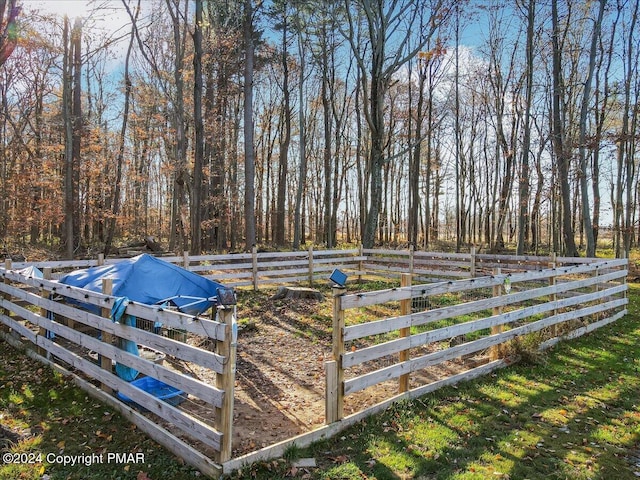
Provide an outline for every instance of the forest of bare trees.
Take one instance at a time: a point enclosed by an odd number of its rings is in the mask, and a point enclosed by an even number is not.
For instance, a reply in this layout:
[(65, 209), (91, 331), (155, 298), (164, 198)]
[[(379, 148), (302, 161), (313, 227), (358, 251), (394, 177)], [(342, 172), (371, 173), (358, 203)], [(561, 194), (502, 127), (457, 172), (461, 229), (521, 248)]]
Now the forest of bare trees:
[[(637, 0), (123, 0), (97, 3), (89, 18), (70, 18), (19, 7), (20, 0), (0, 0), (0, 246), (33, 244), (56, 248), (69, 258), (89, 249), (109, 251), (116, 245), (151, 235), (175, 251), (240, 251), (254, 247), (300, 248), (306, 242), (333, 247), (344, 242), (435, 249), (447, 244), (460, 251), (472, 245), (495, 251), (512, 248), (521, 254), (547, 251), (594, 256), (603, 245), (624, 256), (640, 239), (638, 140), (640, 31)], [(117, 8), (126, 12), (127, 23), (109, 30), (96, 21)]]

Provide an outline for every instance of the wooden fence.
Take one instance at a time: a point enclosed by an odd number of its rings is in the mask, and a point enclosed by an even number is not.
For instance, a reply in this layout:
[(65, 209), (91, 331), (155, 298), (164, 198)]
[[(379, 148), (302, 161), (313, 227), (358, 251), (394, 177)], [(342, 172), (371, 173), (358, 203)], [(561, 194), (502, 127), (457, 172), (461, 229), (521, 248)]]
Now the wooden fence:
[[(112, 307), (122, 299), (109, 295), (110, 279), (103, 281), (103, 294), (68, 286), (46, 278), (50, 276), (49, 266), (45, 270), (45, 279), (26, 276), (13, 269), (9, 261), (0, 270), (3, 280), (0, 284), (0, 322), (2, 338), (17, 346), (24, 347), (28, 344), (35, 346), (39, 357), (67, 369), (72, 368), (74, 373), (67, 372), (78, 384), (114, 407), (160, 443), (207, 474), (216, 475), (221, 471), (220, 464), (230, 458), (235, 369), (235, 340), (232, 332), (235, 321), (235, 308), (218, 308), (214, 316), (215, 320), (202, 317), (195, 318), (175, 311), (131, 302), (125, 305), (124, 316), (135, 317), (134, 326), (112, 320)], [(164, 401), (149, 393), (149, 389), (137, 388), (113, 372), (122, 364), (173, 388), (176, 398)], [(215, 414), (213, 419), (199, 417), (188, 407), (199, 402), (208, 405)], [(134, 342), (142, 349), (139, 356), (117, 347), (122, 340)], [(198, 372), (193, 376), (184, 374), (179, 368), (187, 364), (190, 372)], [(101, 389), (99, 393), (90, 381), (99, 380)], [(143, 416), (140, 411), (152, 412), (156, 417)]]
[[(501, 268), (504, 273), (529, 270), (538, 270), (551, 265), (569, 265), (591, 263), (597, 259), (577, 257), (495, 255), (476, 253), (475, 247), (468, 253), (424, 252), (407, 249), (402, 250), (357, 248), (340, 250), (318, 250), (311, 246), (307, 250), (291, 252), (258, 252), (255, 247), (251, 253), (241, 253), (218, 255), (189, 255), (188, 251), (179, 256), (164, 256), (163, 260), (182, 266), (186, 269), (220, 282), (230, 287), (252, 287), (257, 290), (262, 286), (304, 282), (312, 284), (326, 281), (333, 269), (338, 268), (356, 279), (364, 277), (399, 280), (401, 273), (410, 273), (415, 282), (437, 281), (442, 279), (467, 278), (489, 274), (494, 268)], [(50, 268), (54, 279), (73, 269), (116, 263), (123, 260), (100, 257), (96, 259), (84, 260), (29, 262), (13, 263), (14, 269), (20, 269), (31, 265), (40, 269)]]
[[(419, 393), (423, 387), (416, 377), (424, 369), (485, 352), (493, 362), (499, 360), (505, 351), (517, 352), (523, 346), (512, 342), (526, 335), (537, 334), (529, 341), (543, 348), (565, 337), (577, 336), (619, 319), (626, 313), (626, 259), (601, 261), (506, 274), (496, 267), (493, 275), (410, 286), (410, 274), (405, 274), (403, 287), (349, 295), (337, 288), (334, 295), (333, 359), (327, 363), (327, 424), (343, 419), (345, 397), (384, 382), (397, 381), (399, 394), (411, 389)], [(352, 312), (397, 303), (399, 315), (350, 325), (349, 319), (363, 317)], [(350, 374), (354, 367), (360, 367), (358, 373)], [(473, 368), (467, 375), (473, 376)]]
[[(241, 254), (162, 257), (190, 270), (232, 286), (258, 288), (265, 285), (327, 282), (332, 269), (339, 268), (354, 278), (378, 278), (399, 283), (397, 288), (352, 294), (340, 288), (334, 290), (333, 359), (326, 363), (326, 426), (242, 457), (230, 458), (235, 366), (235, 309), (218, 308), (211, 318), (197, 318), (153, 306), (129, 303), (124, 313), (136, 317), (138, 329), (109, 319), (116, 297), (109, 295), (108, 280), (100, 294), (59, 284), (55, 279), (69, 270), (122, 261), (116, 258), (66, 262), (7, 263), (0, 270), (0, 336), (11, 342), (35, 345), (39, 358), (75, 368), (74, 381), (124, 414), (148, 434), (206, 474), (215, 475), (233, 470), (245, 463), (282, 454), (293, 441), (301, 446), (335, 433), (399, 399), (418, 396), (446, 384), (478, 376), (506, 364), (506, 348), (517, 351), (519, 338), (531, 337), (543, 349), (562, 339), (580, 335), (620, 318), (625, 314), (627, 261), (555, 257), (501, 256), (475, 253), (437, 253), (406, 250), (309, 250), (298, 252), (256, 252)], [(181, 390), (186, 402), (171, 406), (113, 375), (114, 360)], [(345, 401), (381, 384), (394, 384), (396, 393), (370, 408), (345, 416)], [(113, 344), (118, 338), (127, 340), (166, 356), (162, 364), (127, 353)], [(422, 375), (429, 367), (457, 364), (450, 377), (432, 381)], [(200, 417), (188, 408), (190, 402), (200, 402), (214, 411), (213, 420)], [(27, 266), (36, 266), (45, 272), (45, 279), (30, 278), (17, 271)], [(120, 392), (154, 415), (143, 415), (113, 393)], [(78, 302), (100, 308), (100, 315), (77, 307)], [(179, 369), (187, 364), (195, 376), (183, 375)], [(467, 363), (474, 355), (485, 358), (479, 364)], [(378, 313), (380, 305), (391, 314), (381, 319)], [(91, 379), (100, 381), (101, 390), (93, 386)]]

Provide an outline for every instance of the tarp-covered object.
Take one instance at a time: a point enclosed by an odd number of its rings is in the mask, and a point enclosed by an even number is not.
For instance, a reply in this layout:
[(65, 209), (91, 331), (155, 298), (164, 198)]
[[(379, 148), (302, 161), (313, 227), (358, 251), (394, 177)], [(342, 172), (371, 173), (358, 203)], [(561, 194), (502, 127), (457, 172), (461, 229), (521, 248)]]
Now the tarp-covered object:
[(180, 267), (147, 254), (143, 254), (114, 264), (92, 267), (87, 269), (74, 271), (61, 278), (59, 282), (65, 284), (98, 292), (102, 292), (102, 280), (106, 278), (113, 278), (113, 288), (112, 295), (120, 297), (126, 297), (132, 301), (151, 305), (165, 303), (174, 305), (181, 311), (195, 315), (202, 313), (215, 303), (219, 288), (224, 288), (223, 285)]

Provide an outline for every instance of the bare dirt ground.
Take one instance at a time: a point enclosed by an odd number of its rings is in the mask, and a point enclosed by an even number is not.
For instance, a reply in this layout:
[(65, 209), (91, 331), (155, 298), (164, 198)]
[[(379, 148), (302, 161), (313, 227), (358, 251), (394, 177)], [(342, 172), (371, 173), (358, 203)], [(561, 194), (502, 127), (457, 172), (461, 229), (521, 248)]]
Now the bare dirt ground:
[[(234, 412), (234, 456), (238, 456), (289, 438), (320, 426), (324, 423), (325, 397), (324, 361), (331, 359), (332, 300), (328, 293), (324, 301), (305, 299), (269, 300), (270, 291), (245, 293), (257, 297), (253, 307), (239, 310), (238, 317), (240, 324), (249, 325), (239, 331)], [(348, 396), (345, 400), (345, 416), (385, 400), (397, 393), (398, 381), (389, 381)], [(412, 385), (425, 384), (470, 368), (472, 361), (459, 361), (429, 369), (412, 379)], [(385, 366), (384, 360), (378, 364), (355, 367), (347, 373), (351, 376)], [(439, 348), (433, 344), (429, 350)]]

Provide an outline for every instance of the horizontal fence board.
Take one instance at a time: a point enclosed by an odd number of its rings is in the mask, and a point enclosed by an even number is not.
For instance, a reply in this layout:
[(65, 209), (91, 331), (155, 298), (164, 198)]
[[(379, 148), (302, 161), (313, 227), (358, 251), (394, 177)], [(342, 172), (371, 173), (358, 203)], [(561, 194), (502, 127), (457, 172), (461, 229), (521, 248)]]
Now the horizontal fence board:
[[(238, 272), (216, 273), (211, 273), (203, 275), (207, 278), (220, 281), (221, 283), (225, 283), (226, 286), (228, 286), (226, 282), (222, 282), (227, 279), (246, 279), (244, 278), (253, 279), (253, 271), (247, 271), (245, 272)], [(213, 270), (208, 270), (206, 271), (210, 272)], [(249, 285), (251, 282), (249, 280)]]
[(280, 252), (257, 252), (257, 256), (259, 263), (261, 259), (285, 258), (296, 257), (305, 257), (309, 255), (307, 249), (302, 251)]
[(363, 249), (364, 254), (372, 255), (393, 256), (409, 256), (411, 252), (408, 250), (403, 250), (381, 249)]
[(465, 278), (469, 278), (469, 272), (465, 272), (449, 270), (433, 270), (418, 268), (414, 268), (413, 273), (420, 275), (429, 275), (442, 278), (452, 277)]
[(611, 316), (589, 324), (583, 327), (578, 328), (559, 337), (555, 337), (546, 341), (541, 343), (540, 348), (542, 350), (548, 349), (561, 341), (574, 339), (603, 327), (620, 319), (628, 313), (627, 308)]
[[(13, 296), (28, 301), (33, 305), (91, 327), (119, 337), (131, 340), (143, 345), (184, 360), (192, 362), (210, 369), (221, 374), (225, 359), (218, 354), (137, 328), (131, 328), (121, 324), (69, 305), (62, 304), (16, 288), (0, 283), (0, 291), (7, 292), (13, 292)], [(0, 299), (0, 305), (7, 300)]]
[(426, 284), (354, 294), (346, 294), (340, 297), (340, 305), (341, 309), (359, 308), (377, 304), (403, 300), (424, 296), (458, 292), (501, 285), (507, 277), (513, 285), (517, 283), (557, 277), (567, 275), (574, 275), (593, 272), (600, 268), (608, 268), (626, 265), (626, 260), (601, 262), (600, 266), (591, 264), (555, 268), (521, 273), (492, 275), (460, 280), (443, 281), (431, 284)]
[[(189, 377), (166, 368), (151, 361), (132, 354), (83, 333), (30, 311), (0, 299), (0, 306), (10, 309), (27, 321), (64, 338), (81, 347), (87, 348), (118, 362), (135, 369), (144, 374), (150, 376), (179, 389), (192, 394), (218, 408), (222, 403), (224, 392), (192, 377)], [(131, 330), (135, 327), (122, 326), (125, 331)]]
[[(233, 254), (225, 254), (207, 255), (187, 256), (190, 262), (237, 262), (237, 261), (251, 259), (253, 255), (250, 253), (237, 253)], [(175, 257), (177, 262), (183, 262), (183, 257)]]
[(292, 276), (276, 277), (272, 276), (264, 278), (260, 277), (263, 280), (258, 280), (257, 283), (259, 285), (276, 285), (280, 282), (285, 283), (294, 283), (303, 282), (308, 280), (308, 275), (304, 275), (302, 276)]
[(313, 256), (334, 256), (339, 257), (352, 256), (356, 256), (360, 254), (360, 249), (346, 249), (344, 250), (313, 250)]
[(150, 394), (134, 386), (87, 360), (67, 350), (42, 336), (37, 336), (37, 346), (41, 347), (70, 365), (84, 372), (104, 384), (126, 396), (138, 404), (179, 428), (185, 433), (217, 450), (220, 450), (221, 434), (212, 427), (169, 404), (157, 399)]
[(17, 321), (16, 319), (1, 313), (0, 314), (0, 321), (12, 329), (17, 333), (31, 342), (35, 344), (36, 338), (36, 334), (25, 326)]
[[(175, 311), (168, 310), (160, 306), (147, 305), (131, 301), (127, 307), (127, 313), (152, 321), (159, 322), (168, 327), (185, 330), (198, 335), (211, 337), (220, 340), (224, 340), (225, 327), (221, 323), (204, 318), (196, 317)], [(84, 303), (94, 305), (100, 308), (111, 308), (116, 297), (62, 284), (55, 281), (25, 277), (13, 271), (3, 272), (3, 276), (13, 281), (44, 289), (53, 293)]]
[(443, 267), (469, 269), (471, 264), (467, 262), (461, 262), (450, 260), (432, 260), (426, 259), (414, 258), (413, 266), (420, 266), (424, 265), (429, 266), (436, 266)]
[(534, 315), (593, 301), (625, 292), (627, 289), (626, 285), (620, 285), (601, 291), (579, 295), (565, 299), (527, 307), (512, 311), (445, 327), (404, 337), (368, 347), (345, 353), (343, 357), (343, 367), (346, 368), (370, 361), (411, 348), (419, 347), (434, 342), (439, 341), (493, 327), (512, 323)]
[(363, 256), (361, 257), (356, 257), (326, 258), (322, 258), (318, 259), (314, 258), (313, 263), (314, 265), (319, 264), (336, 264), (334, 265), (352, 264), (357, 265), (361, 261), (365, 261), (368, 257)]
[(456, 316), (463, 315), (491, 308), (510, 305), (516, 303), (566, 291), (576, 288), (596, 285), (604, 281), (610, 281), (624, 278), (627, 274), (626, 270), (620, 270), (603, 275), (576, 281), (562, 283), (484, 299), (472, 301), (457, 305), (447, 306), (402, 316), (389, 318), (346, 327), (344, 331), (344, 340), (348, 341), (368, 336), (377, 335), (412, 326), (418, 326)]
[(272, 262), (260, 262), (256, 265), (260, 273), (266, 271), (275, 273), (279, 271), (281, 267), (294, 266), (301, 266), (306, 267), (308, 272), (309, 260), (307, 259), (300, 260), (280, 260)]
[(236, 264), (225, 264), (223, 265), (219, 264), (214, 265), (195, 265), (189, 267), (189, 271), (196, 273), (201, 272), (227, 272), (230, 270), (239, 270), (246, 269), (250, 270), (253, 266), (250, 264), (244, 268), (242, 265)]
[(626, 305), (629, 301), (624, 298), (597, 305), (554, 315), (545, 318), (498, 334), (493, 335), (418, 357), (356, 377), (345, 380), (344, 385), (345, 395), (359, 391), (382, 382), (450, 360), (486, 349), (525, 334), (534, 332), (555, 324)]
[(210, 460), (207, 456), (193, 448), (184, 441), (124, 403), (72, 372), (27, 348), (26, 344), (17, 341), (0, 330), (0, 337), (16, 348), (24, 351), (26, 355), (50, 367), (72, 381), (79, 387), (98, 400), (103, 402), (120, 413), (154, 440), (205, 474), (213, 477), (221, 474), (221, 466)]

